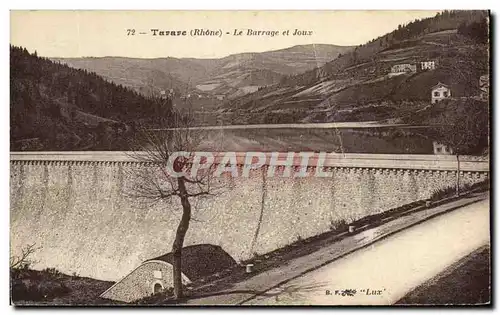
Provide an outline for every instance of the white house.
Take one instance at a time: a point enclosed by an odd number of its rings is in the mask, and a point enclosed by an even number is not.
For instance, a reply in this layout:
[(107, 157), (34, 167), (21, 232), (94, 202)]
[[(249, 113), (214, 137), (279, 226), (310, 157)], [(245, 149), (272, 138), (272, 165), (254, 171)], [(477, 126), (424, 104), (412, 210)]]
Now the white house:
[(434, 70), (436, 68), (435, 61), (422, 61), (424, 62), (420, 62), (421, 71), (422, 70)]
[(433, 104), (444, 99), (450, 98), (451, 96), (451, 89), (446, 85), (440, 82), (438, 84), (431, 88), (431, 103)]
[(449, 155), (453, 154), (453, 150), (449, 147), (443, 144), (436, 141), (433, 141), (433, 148), (434, 154), (439, 155)]

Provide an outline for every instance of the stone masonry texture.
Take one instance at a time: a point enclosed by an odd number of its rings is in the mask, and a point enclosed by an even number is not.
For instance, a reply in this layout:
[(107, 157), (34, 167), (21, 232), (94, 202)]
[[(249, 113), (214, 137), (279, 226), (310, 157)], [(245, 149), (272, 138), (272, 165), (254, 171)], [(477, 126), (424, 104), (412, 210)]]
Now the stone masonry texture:
[[(16, 255), (28, 244), (36, 243), (40, 249), (34, 255), (36, 269), (51, 267), (68, 274), (74, 273), (98, 279), (119, 281), (146, 260), (170, 252), (182, 209), (178, 199), (148, 205), (128, 196), (127, 191), (134, 180), (131, 170), (139, 166), (132, 162), (66, 161), (11, 161), (10, 195), (11, 205), (11, 255)], [(263, 176), (266, 167), (250, 172), (250, 178), (225, 178), (223, 188), (216, 196), (193, 201), (193, 219), (186, 237), (185, 246), (201, 243), (219, 245), (237, 261), (271, 251), (296, 241), (328, 231), (333, 222), (344, 220), (348, 223), (366, 216), (378, 213), (412, 202), (428, 198), (435, 190), (455, 185), (456, 171), (378, 168), (332, 167), (326, 171), (333, 173), (331, 177), (284, 178)], [(475, 183), (487, 178), (488, 172), (461, 172), (462, 183)]]

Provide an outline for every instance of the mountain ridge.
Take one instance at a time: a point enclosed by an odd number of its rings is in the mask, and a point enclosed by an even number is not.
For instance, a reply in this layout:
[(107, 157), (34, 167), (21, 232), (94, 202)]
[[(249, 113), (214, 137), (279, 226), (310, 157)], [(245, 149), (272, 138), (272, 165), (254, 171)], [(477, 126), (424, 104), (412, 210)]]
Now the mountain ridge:
[[(290, 47), (276, 50), (261, 52), (248, 52), (233, 54), (220, 58), (178, 58), (174, 57), (154, 58), (110, 57), (60, 58), (49, 58), (54, 61), (64, 63), (73, 68), (84, 69), (94, 72), (116, 83), (129, 87), (144, 95), (154, 95), (167, 90), (173, 89), (179, 94), (186, 94), (186, 92), (199, 92), (212, 95), (223, 94), (228, 97), (235, 93), (244, 93), (249, 85), (244, 81), (236, 86), (230, 82), (240, 80), (242, 75), (250, 73), (256, 75), (259, 71), (272, 72), (269, 76), (269, 80), (255, 86), (255, 88), (279, 82), (282, 75), (295, 74), (316, 67), (336, 58), (341, 54), (353, 48), (349, 46), (341, 46), (325, 44), (311, 44), (307, 45), (297, 45)], [(198, 90), (197, 85), (204, 85), (208, 82), (214, 81), (214, 77), (218, 79), (218, 90)], [(156, 75), (151, 75), (150, 71), (157, 71)], [(229, 76), (225, 75), (231, 71), (235, 72)], [(133, 70), (133, 75), (129, 73)]]
[(89, 59), (110, 58), (137, 59), (144, 60), (171, 59), (199, 60), (217, 60), (226, 58), (231, 56), (247, 54), (257, 54), (274, 52), (278, 52), (311, 46), (330, 46), (349, 49), (357, 46), (355, 45), (349, 45), (351, 46), (342, 45), (319, 43), (314, 43), (312, 44), (300, 44), (282, 48), (263, 51), (255, 51), (234, 53), (222, 56), (223, 57), (177, 57), (173, 56), (159, 57), (132, 57), (116, 55), (116, 56), (111, 55), (101, 56), (87, 56), (71, 57), (51, 56), (47, 56), (43, 57), (51, 60), (74, 59), (84, 59), (91, 58)]

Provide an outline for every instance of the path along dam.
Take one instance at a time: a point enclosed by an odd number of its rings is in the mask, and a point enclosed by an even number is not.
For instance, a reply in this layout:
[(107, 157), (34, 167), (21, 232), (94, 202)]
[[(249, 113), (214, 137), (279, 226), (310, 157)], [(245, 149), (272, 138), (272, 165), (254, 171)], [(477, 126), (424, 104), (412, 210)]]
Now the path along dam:
[[(146, 260), (170, 252), (181, 211), (180, 202), (175, 198), (168, 202), (153, 204), (145, 204), (129, 197), (126, 191), (133, 180), (130, 170), (149, 166), (138, 161), (125, 152), (10, 152), (10, 199), (11, 255), (17, 255), (25, 245), (35, 243), (40, 249), (33, 255), (35, 270), (50, 267), (66, 273), (106, 280), (117, 281)], [(295, 241), (328, 231), (333, 224), (342, 220), (348, 223), (366, 216), (383, 212), (408, 203), (429, 198), (435, 190), (456, 185), (457, 163), (455, 156), (423, 155), (334, 154), (328, 154), (322, 166), (329, 177), (282, 178), (265, 176), (268, 163), (250, 172), (250, 177), (224, 177), (225, 190), (213, 197), (193, 201), (193, 217), (185, 242), (186, 246), (200, 243), (219, 245), (237, 261), (277, 249)], [(460, 161), (460, 183), (471, 184), (485, 180), (489, 175), (489, 160), (465, 156)], [(238, 158), (240, 168), (244, 159)], [(294, 162), (292, 167), (300, 166)]]

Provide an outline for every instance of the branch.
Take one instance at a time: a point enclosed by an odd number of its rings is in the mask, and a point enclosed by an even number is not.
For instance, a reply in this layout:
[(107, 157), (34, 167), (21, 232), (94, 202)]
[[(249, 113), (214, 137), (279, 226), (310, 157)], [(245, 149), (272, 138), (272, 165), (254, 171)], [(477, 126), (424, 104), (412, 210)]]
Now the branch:
[(188, 197), (194, 197), (208, 195), (212, 195), (208, 192), (206, 191), (202, 191), (204, 192), (201, 192), (193, 194), (188, 194)]
[(19, 268), (24, 266), (28, 266), (35, 261), (30, 260), (29, 257), (30, 256), (36, 251), (42, 248), (40, 247), (35, 247), (36, 243), (32, 243), (34, 244), (29, 244), (24, 248), (23, 248), (20, 256), (11, 256), (10, 259), (10, 268), (13, 269)]

